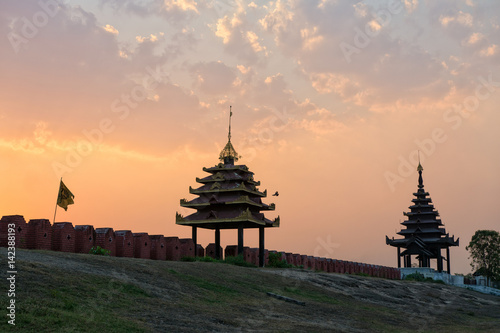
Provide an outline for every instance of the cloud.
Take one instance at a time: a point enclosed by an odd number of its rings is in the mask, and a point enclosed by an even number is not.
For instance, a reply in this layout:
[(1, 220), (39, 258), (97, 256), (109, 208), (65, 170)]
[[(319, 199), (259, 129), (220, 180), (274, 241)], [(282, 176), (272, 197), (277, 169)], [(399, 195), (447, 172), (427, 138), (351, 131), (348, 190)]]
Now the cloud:
[[(233, 55), (246, 64), (252, 65), (266, 60), (268, 54), (266, 46), (262, 45), (258, 32), (254, 29), (252, 20), (248, 18), (249, 14), (241, 4), (232, 12), (217, 19), (216, 25), (211, 25), (214, 31), (214, 35), (222, 40), (225, 50), (228, 54)], [(259, 9), (251, 5), (249, 8), (252, 12)]]
[(480, 51), (480, 55), (484, 57), (488, 57), (492, 56), (496, 54), (498, 54), (498, 45), (494, 44)]
[(481, 33), (475, 32), (470, 35), (463, 44), (466, 45), (473, 45), (484, 39), (486, 37)]
[(472, 27), (473, 23), (473, 16), (469, 13), (458, 11), (458, 13), (454, 16), (449, 16), (441, 15), (439, 19), (440, 23), (445, 27), (448, 27), (451, 23), (456, 22), (463, 26)]
[[(273, 34), (275, 43), (279, 46), (286, 48), (287, 42), (291, 42), (291, 40), (299, 40), (293, 32), (294, 28), (291, 26), (294, 19), (294, 8), (292, 3), (279, 0), (274, 3), (270, 4), (268, 12), (259, 21), (263, 29)], [(297, 44), (294, 42), (291, 47), (292, 48)]]
[(234, 70), (221, 62), (214, 62), (204, 63), (200, 62), (191, 66), (190, 69), (191, 76), (195, 79), (195, 86), (205, 93), (212, 95), (222, 95), (230, 93), (232, 90), (232, 84), (237, 78)]
[(404, 0), (405, 7), (408, 13), (410, 13), (414, 11), (418, 6), (419, 2), (418, 0)]
[(103, 26), (103, 29), (108, 32), (112, 34), (118, 35), (119, 33), (119, 31), (114, 27), (112, 25), (106, 24), (107, 25)]
[(141, 18), (161, 17), (168, 19), (168, 23), (177, 26), (181, 26), (192, 20), (197, 18), (200, 14), (200, 6), (204, 6), (206, 3), (200, 3), (193, 0), (147, 0), (143, 1), (127, 0), (101, 0), (102, 5), (111, 8), (118, 14), (134, 15)]
[(184, 11), (187, 12), (191, 11), (196, 13), (199, 14), (197, 7), (197, 3), (193, 0), (165, 0), (164, 3), (165, 8), (167, 11), (178, 10)]
[(312, 51), (316, 48), (323, 42), (324, 38), (323, 36), (319, 35), (318, 34), (318, 27), (314, 27), (311, 29), (301, 29), (300, 32), (302, 38), (303, 48), (304, 49), (308, 51)]
[[(153, 43), (158, 41), (159, 39), (158, 35), (152, 34), (148, 35), (150, 36), (144, 36), (146, 37), (140, 36), (136, 36), (136, 40), (138, 43), (142, 43), (146, 41), (149, 41)], [(161, 37), (165, 36), (164, 35), (164, 33), (160, 32), (159, 35)]]

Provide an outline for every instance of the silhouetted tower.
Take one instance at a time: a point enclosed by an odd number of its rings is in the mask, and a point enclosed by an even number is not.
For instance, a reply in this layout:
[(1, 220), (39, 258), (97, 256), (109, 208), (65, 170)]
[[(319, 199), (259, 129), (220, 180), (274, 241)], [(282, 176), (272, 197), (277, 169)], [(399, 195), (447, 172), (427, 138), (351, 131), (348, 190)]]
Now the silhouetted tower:
[(279, 216), (272, 221), (266, 218), (261, 211), (268, 211), (275, 210), (275, 204), (266, 205), (261, 199), (267, 197), (267, 190), (260, 192), (257, 187), (261, 184), (254, 180), (253, 173), (244, 165), (234, 165), (240, 159), (231, 142), (231, 120), (232, 114), (230, 110), (228, 141), (219, 156), (220, 162), (217, 166), (202, 169), (211, 175), (201, 178), (196, 178), (196, 182), (202, 185), (194, 190), (191, 186), (188, 191), (198, 197), (192, 200), (181, 199), (179, 204), (183, 207), (197, 209), (195, 213), (184, 217), (177, 212), (176, 217), (176, 223), (180, 225), (192, 226), (193, 243), (197, 244), (197, 227), (215, 230), (215, 239), (216, 257), (221, 259), (220, 246), (220, 229), (238, 229), (238, 254), (243, 254), (243, 228), (259, 228), (259, 265), (264, 266), (264, 229), (270, 227), (279, 227), (280, 220)]
[[(416, 197), (412, 199), (413, 205), (409, 206), (410, 212), (403, 213), (408, 219), (400, 224), (407, 228), (396, 233), (405, 237), (401, 239), (389, 239), (386, 235), (386, 244), (397, 247), (398, 267), (401, 267), (401, 257), (404, 257), (404, 267), (411, 267), (411, 258), (414, 254), (419, 262), (419, 267), (430, 267), (430, 259), (437, 259), (437, 271), (443, 272), (443, 257), (441, 253), (441, 249), (446, 249), (447, 272), (450, 273), (450, 255), (449, 246), (459, 246), (459, 239), (454, 240), (454, 236), (450, 237), (446, 232), (441, 219), (438, 219), (439, 213), (435, 210), (428, 192), (425, 192), (423, 182), (422, 173), (423, 169), (420, 162), (417, 169), (419, 175), (417, 192), (412, 194)], [(401, 248), (406, 249), (401, 253)]]

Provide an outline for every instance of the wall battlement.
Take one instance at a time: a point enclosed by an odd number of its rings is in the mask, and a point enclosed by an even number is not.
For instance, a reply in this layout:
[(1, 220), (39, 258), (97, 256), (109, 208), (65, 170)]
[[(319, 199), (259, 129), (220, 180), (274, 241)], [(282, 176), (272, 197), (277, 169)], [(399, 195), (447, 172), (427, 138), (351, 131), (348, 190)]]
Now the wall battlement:
[[(111, 228), (95, 228), (91, 225), (74, 225), (70, 222), (58, 222), (51, 225), (48, 219), (41, 219), (31, 220), (27, 223), (22, 215), (2, 216), (0, 223), (0, 247), (8, 247), (9, 237), (8, 230), (10, 225), (15, 231), (15, 248), (48, 250), (79, 253), (88, 253), (92, 247), (98, 246), (111, 251), (110, 256), (131, 257), (146, 259), (179, 261), (183, 257), (193, 257), (196, 251), (198, 256), (215, 256), (215, 244), (211, 243), (205, 249), (199, 244), (195, 247), (192, 239), (188, 238), (182, 239), (160, 235), (150, 235), (146, 233), (134, 233), (128, 230), (119, 230), (115, 231)], [(268, 264), (269, 258), (269, 253), (281, 253), (281, 259), (295, 266), (302, 266), (306, 269), (335, 273), (359, 274), (390, 279), (401, 279), (400, 269), (396, 268), (326, 258), (322, 258), (278, 251), (265, 250), (265, 263)], [(258, 266), (259, 254), (259, 249), (246, 247), (245, 246), (243, 256), (245, 260)], [(223, 252), (226, 257), (237, 255), (237, 245), (228, 245)]]

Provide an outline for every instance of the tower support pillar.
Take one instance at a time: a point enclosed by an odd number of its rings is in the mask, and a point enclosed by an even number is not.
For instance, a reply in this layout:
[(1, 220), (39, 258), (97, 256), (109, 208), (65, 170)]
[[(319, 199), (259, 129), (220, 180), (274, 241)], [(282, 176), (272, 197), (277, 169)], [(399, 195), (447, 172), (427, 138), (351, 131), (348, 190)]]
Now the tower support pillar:
[(260, 226), (262, 227), (259, 227), (259, 267), (264, 267), (264, 263), (265, 255), (264, 250), (265, 252), (264, 245), (264, 227)]
[(194, 226), (192, 228), (192, 238), (194, 245), (195, 252), (194, 256), (197, 257), (197, 228), (198, 227)]
[(447, 265), (447, 273), (450, 274), (451, 274), (450, 267), (451, 263), (450, 265), (450, 254), (449, 245), (446, 249), (446, 253)]
[(243, 255), (244, 240), (243, 239), (243, 227), (239, 226), (241, 227), (238, 227), (238, 247), (237, 251), (238, 255)]
[(221, 259), (220, 242), (220, 230), (221, 229), (217, 228), (215, 230), (215, 255), (216, 259), (220, 260)]
[(398, 268), (401, 268), (401, 250), (399, 246), (397, 248), (397, 254), (398, 264)]

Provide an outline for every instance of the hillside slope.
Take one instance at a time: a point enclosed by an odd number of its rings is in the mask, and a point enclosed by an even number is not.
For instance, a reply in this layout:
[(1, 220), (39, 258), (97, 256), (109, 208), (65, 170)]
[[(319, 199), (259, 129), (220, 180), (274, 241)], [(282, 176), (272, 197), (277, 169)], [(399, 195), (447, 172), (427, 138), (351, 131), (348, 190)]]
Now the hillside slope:
[[(16, 259), (18, 274), (16, 284), (16, 327), (8, 327), (4, 313), (0, 331), (39, 332), (253, 332), (434, 332), (500, 332), (500, 298), (440, 284), (389, 280), (349, 275), (317, 273), (307, 271), (247, 268), (218, 263), (157, 261), (140, 259), (107, 257), (46, 251), (18, 250)], [(303, 306), (269, 297), (267, 291), (305, 302)], [(1, 280), (6, 281), (6, 248), (0, 248), (0, 258), (2, 263)], [(3, 310), (7, 305), (7, 286), (4, 281), (0, 299)]]

